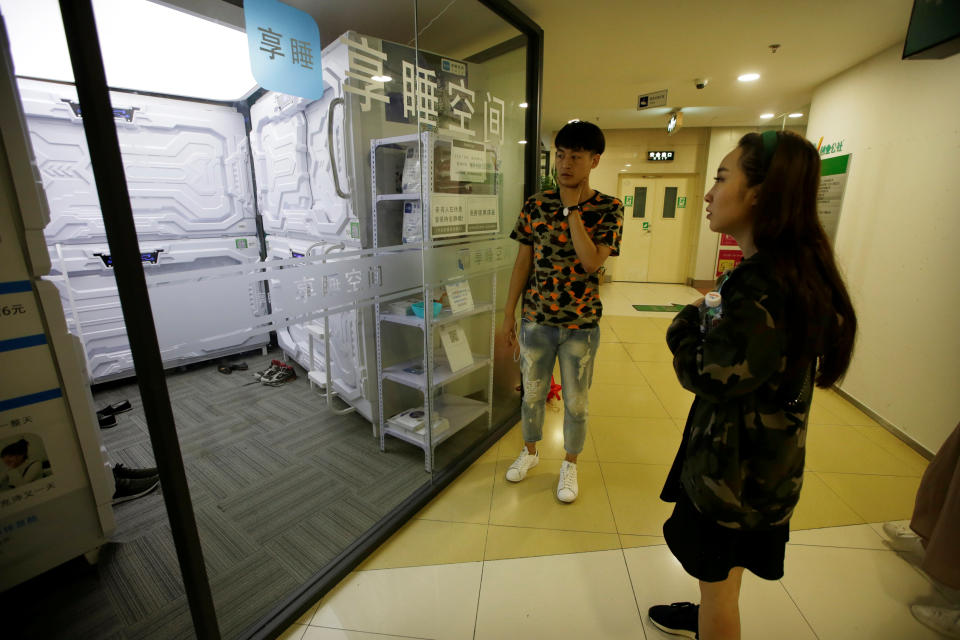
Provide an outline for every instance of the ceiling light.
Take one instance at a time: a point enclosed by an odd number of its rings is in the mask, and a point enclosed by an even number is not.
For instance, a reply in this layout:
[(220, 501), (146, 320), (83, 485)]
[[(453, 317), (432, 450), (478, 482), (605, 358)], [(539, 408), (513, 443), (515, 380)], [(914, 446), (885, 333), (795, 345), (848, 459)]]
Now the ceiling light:
[(622, 172), (626, 172), (626, 169), (621, 169), (618, 171)]
[(385, 83), (393, 80), (390, 76), (382, 75), (375, 75), (370, 78), (375, 82)]
[(674, 133), (682, 126), (683, 120), (683, 113), (679, 111), (671, 113), (667, 126), (667, 131), (668, 135), (672, 135)]
[(522, 109), (528, 108), (528, 104), (527, 102), (523, 102), (518, 105), (519, 107), (520, 108), (524, 108)]
[(523, 145), (527, 144), (527, 140), (519, 140), (518, 143)]
[(805, 114), (798, 112), (794, 112), (796, 113), (791, 113), (790, 112), (789, 117), (794, 118), (798, 118), (803, 116)]
[(581, 120), (577, 119), (572, 119), (567, 121), (567, 124), (578, 122)]
[(756, 73), (749, 73), (738, 76), (738, 81), (743, 82), (752, 82), (757, 80), (760, 78), (760, 74)]
[[(145, 0), (94, 0), (93, 5), (106, 76), (110, 87), (213, 100), (232, 101), (242, 99), (258, 86), (250, 69), (247, 37), (244, 31)], [(0, 0), (16, 71), (19, 76), (70, 82), (74, 80), (58, 5), (52, 0), (35, 0), (28, 2)], [(185, 46), (170, 46), (170, 34), (176, 34), (177, 41)], [(145, 25), (137, 29), (131, 25)]]
[(627, 163), (626, 162), (625, 167), (631, 167), (632, 165), (631, 163)]
[(768, 119), (773, 118), (775, 114), (773, 113), (764, 113), (759, 116), (761, 120), (762, 119)]

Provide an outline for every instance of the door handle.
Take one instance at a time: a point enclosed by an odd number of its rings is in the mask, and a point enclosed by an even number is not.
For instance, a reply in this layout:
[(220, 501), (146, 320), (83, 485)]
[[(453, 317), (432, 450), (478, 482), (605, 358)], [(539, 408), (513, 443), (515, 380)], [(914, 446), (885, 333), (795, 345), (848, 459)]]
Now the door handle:
[(328, 112), (328, 147), (331, 164), (331, 169), (334, 185), (336, 192), (341, 199), (349, 199), (349, 194), (343, 191), (341, 188), (335, 154), (334, 143), (334, 121), (333, 117), (335, 107), (339, 105), (344, 108), (345, 115), (345, 103), (343, 97), (338, 97), (331, 101)]

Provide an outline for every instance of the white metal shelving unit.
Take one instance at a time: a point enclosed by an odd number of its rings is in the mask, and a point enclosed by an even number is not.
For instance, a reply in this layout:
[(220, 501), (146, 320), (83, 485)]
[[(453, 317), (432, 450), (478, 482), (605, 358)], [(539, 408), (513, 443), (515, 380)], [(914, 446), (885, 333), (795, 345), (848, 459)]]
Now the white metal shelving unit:
[[(430, 317), (430, 303), (445, 286), (463, 279), (454, 277), (438, 282), (426, 282), (417, 295), (424, 303), (426, 318), (383, 311), (380, 301), (375, 302), (379, 431), (381, 451), (385, 450), (385, 440), (388, 435), (412, 444), (424, 450), (426, 472), (433, 471), (435, 451), (440, 444), (485, 415), (488, 429), (492, 426), (494, 334), (496, 318), (495, 313), (496, 273), (474, 277), (488, 279), (491, 299), (487, 301), (476, 301), (471, 311), (454, 314), (446, 308), (435, 317)], [(422, 242), (403, 244), (403, 249), (431, 251), (435, 245), (430, 223), (431, 199), (436, 195), (449, 196), (453, 194), (435, 192), (434, 176), (435, 144), (451, 141), (432, 132), (371, 140), (371, 159), (373, 218), (373, 243), (375, 248), (401, 244), (400, 236), (392, 232), (402, 228), (402, 202), (417, 202), (421, 203)], [(488, 349), (484, 352), (473, 351), (473, 364), (454, 372), (446, 362), (435, 363), (435, 330), (450, 323), (482, 315), (489, 316)], [(424, 416), (423, 425), (416, 431), (388, 423), (384, 411), (385, 380), (422, 392)], [(395, 193), (396, 161), (378, 174), (378, 151), (390, 150), (396, 160), (411, 147), (417, 148), (421, 162), (420, 192), (414, 193)], [(383, 333), (392, 331), (388, 327), (417, 327), (423, 334), (422, 356), (395, 363), (385, 364), (383, 356)], [(485, 391), (486, 401), (446, 393), (444, 386), (484, 368), (488, 371)], [(443, 248), (453, 245), (466, 246), (477, 236), (465, 234), (443, 238)], [(442, 430), (430, 429), (439, 416), (449, 423)], [(498, 181), (494, 175), (491, 194), (478, 194), (482, 196), (497, 195)], [(496, 152), (492, 145), (482, 145), (485, 153)]]

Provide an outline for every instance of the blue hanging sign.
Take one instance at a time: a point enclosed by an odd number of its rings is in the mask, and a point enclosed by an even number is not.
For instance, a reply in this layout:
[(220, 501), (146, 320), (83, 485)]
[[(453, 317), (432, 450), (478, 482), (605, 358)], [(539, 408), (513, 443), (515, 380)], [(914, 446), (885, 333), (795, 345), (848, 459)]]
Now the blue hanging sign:
[(318, 26), (310, 14), (275, 0), (244, 0), (245, 21), (252, 73), (257, 82), (266, 89), (313, 100), (321, 98), (324, 92), (321, 62), (321, 44)]

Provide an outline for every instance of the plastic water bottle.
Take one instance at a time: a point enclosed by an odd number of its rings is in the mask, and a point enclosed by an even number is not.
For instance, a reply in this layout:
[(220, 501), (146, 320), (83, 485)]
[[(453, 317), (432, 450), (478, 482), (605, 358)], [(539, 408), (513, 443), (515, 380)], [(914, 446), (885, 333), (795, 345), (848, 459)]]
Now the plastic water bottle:
[(700, 306), (701, 334), (704, 335), (718, 324), (722, 316), (722, 308), (721, 304), (722, 300), (720, 293), (716, 292), (710, 292), (705, 295), (704, 304)]

